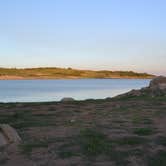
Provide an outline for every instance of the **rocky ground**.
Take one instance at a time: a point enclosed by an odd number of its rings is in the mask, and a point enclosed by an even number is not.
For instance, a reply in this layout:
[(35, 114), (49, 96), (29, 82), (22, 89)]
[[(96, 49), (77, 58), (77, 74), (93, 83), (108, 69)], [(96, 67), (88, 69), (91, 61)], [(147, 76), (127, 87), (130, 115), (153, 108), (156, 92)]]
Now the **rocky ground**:
[(103, 100), (69, 101), (45, 103), (14, 103), (0, 104), (0, 123), (7, 123), (16, 129), (22, 140), (20, 144), (10, 144), (7, 146), (0, 147), (0, 165), (7, 166), (92, 166), (166, 166), (166, 95), (162, 93), (156, 96), (153, 88), (153, 93), (141, 92), (139, 95), (131, 93), (114, 98), (110, 98)]

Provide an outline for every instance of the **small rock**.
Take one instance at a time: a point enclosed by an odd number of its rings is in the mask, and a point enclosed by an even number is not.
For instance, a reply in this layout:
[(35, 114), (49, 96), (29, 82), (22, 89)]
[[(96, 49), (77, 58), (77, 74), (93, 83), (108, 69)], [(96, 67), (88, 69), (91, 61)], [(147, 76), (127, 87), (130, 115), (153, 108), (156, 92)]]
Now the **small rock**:
[(72, 119), (71, 118), (70, 123), (73, 123), (77, 120)]
[(67, 102), (76, 101), (74, 99), (69, 97), (64, 97), (66, 98), (61, 99), (61, 102)]
[(21, 139), (15, 129), (10, 126), (11, 125), (5, 124), (0, 124), (0, 144), (1, 146), (6, 145), (12, 143), (16, 144), (20, 142), (21, 140)]

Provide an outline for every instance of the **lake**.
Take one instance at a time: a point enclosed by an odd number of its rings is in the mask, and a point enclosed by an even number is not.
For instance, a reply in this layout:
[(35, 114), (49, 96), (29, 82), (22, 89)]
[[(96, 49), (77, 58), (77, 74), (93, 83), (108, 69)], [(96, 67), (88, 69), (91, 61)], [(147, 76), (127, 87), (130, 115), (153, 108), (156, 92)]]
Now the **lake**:
[(78, 100), (89, 99), (102, 99), (108, 97), (112, 97), (123, 93), (128, 91), (132, 89), (138, 89), (149, 85), (150, 79), (79, 79), (77, 80), (0, 80), (0, 102), (28, 102), (51, 101), (58, 101), (64, 97), (72, 97)]

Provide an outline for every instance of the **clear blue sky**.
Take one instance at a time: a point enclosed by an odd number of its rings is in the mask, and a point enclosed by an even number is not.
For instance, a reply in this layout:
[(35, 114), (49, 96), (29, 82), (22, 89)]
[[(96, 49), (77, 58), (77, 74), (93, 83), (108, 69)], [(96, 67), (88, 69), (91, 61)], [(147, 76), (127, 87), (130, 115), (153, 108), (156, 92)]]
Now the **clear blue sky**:
[(0, 0), (0, 67), (32, 67), (45, 66), (70, 67), (84, 69), (92, 69), (96, 70), (100, 69), (117, 70), (132, 70), (140, 72), (148, 72), (158, 74), (166, 74), (166, 0)]

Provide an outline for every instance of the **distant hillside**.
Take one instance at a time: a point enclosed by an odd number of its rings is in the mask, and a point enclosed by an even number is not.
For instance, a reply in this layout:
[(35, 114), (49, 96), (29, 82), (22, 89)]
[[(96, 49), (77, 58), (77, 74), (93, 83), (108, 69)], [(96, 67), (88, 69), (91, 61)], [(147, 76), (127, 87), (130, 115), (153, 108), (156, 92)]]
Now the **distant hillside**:
[(59, 68), (53, 67), (55, 68), (28, 68), (24, 69), (8, 68), (0, 68), (0, 79), (69, 79), (88, 78), (152, 78), (155, 76), (150, 74), (144, 73), (138, 73), (131, 71), (110, 71), (104, 70), (98, 71), (84, 70), (80, 70), (69, 68)]

